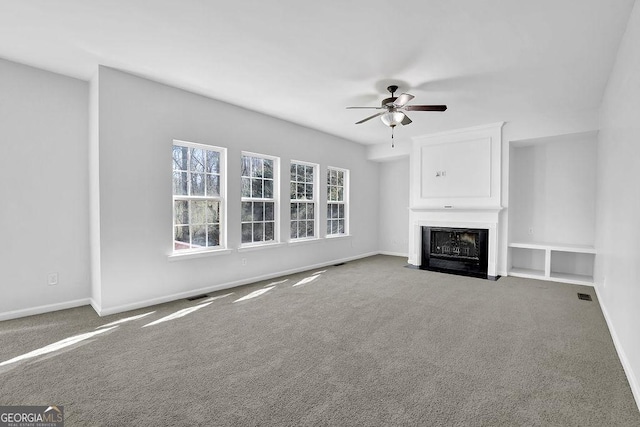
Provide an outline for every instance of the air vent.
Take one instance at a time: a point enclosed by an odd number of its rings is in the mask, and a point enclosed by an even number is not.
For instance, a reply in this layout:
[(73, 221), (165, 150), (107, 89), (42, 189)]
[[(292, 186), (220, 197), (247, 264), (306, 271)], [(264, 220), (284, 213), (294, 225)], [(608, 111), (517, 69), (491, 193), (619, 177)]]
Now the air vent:
[(209, 296), (204, 294), (203, 295), (199, 295), (187, 298), (188, 301), (193, 301), (206, 298)]
[(582, 300), (588, 301), (592, 301), (592, 299), (590, 295), (589, 294), (579, 293), (577, 294), (579, 299)]

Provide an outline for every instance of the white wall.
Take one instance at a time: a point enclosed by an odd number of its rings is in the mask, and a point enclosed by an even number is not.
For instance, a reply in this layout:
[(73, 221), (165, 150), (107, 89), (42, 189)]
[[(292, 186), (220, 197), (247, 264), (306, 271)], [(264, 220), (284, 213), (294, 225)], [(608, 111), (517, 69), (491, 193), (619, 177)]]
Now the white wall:
[[(87, 303), (90, 291), (89, 265), (87, 144), (88, 132), (88, 84), (82, 81), (0, 59), (0, 198), (2, 202), (0, 221), (2, 240), (0, 247), (0, 319), (20, 316)], [(58, 273), (59, 283), (55, 286), (47, 286), (47, 275), (54, 272)]]
[(532, 141), (523, 146), (512, 145), (510, 152), (510, 194), (509, 198), (510, 218), (510, 240), (516, 242), (541, 242), (571, 244), (593, 245), (595, 238), (595, 207), (597, 136), (594, 132), (560, 136)]
[[(101, 312), (105, 314), (202, 290), (223, 287), (306, 267), (376, 253), (378, 249), (378, 164), (367, 160), (365, 148), (358, 144), (115, 70), (101, 67), (99, 71), (99, 188), (100, 266)], [(283, 170), (280, 189), (285, 201), (288, 194), (288, 166), (291, 159), (319, 163), (323, 177), (328, 165), (350, 169), (351, 205), (350, 238), (326, 239), (314, 243), (291, 245), (254, 251), (174, 261), (168, 260), (172, 245), (171, 171), (170, 166), (172, 139), (228, 147), (228, 242), (230, 249), (238, 248), (240, 241), (240, 155), (243, 150), (279, 156)], [(289, 210), (284, 203), (280, 220), (282, 241), (287, 241)], [(321, 191), (320, 208), (327, 194)], [(321, 219), (327, 213), (321, 208)], [(245, 267), (241, 262), (243, 258), (248, 261)]]
[(89, 99), (89, 139), (88, 156), (89, 180), (89, 228), (91, 287), (91, 304), (97, 311), (101, 305), (101, 285), (100, 262), (101, 258), (100, 247), (100, 201), (99, 160), (99, 77), (96, 69), (96, 74), (90, 82)]
[(640, 406), (640, 248), (640, 150), (640, 43), (640, 4), (636, 2), (627, 27), (603, 100), (598, 147), (598, 167), (596, 247), (596, 289), (607, 319), (637, 402)]
[(408, 256), (409, 216), (409, 170), (410, 164), (408, 155), (395, 161), (380, 162), (379, 185), (380, 202), (379, 207), (379, 249), (382, 253), (399, 256)]

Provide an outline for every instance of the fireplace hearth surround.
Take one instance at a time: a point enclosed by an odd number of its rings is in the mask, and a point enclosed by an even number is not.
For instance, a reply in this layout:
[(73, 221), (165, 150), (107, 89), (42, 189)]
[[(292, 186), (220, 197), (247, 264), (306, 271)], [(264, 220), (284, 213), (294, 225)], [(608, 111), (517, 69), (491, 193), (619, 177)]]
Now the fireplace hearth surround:
[(488, 278), (488, 229), (436, 227), (422, 226), (422, 261), (420, 269), (484, 278)]

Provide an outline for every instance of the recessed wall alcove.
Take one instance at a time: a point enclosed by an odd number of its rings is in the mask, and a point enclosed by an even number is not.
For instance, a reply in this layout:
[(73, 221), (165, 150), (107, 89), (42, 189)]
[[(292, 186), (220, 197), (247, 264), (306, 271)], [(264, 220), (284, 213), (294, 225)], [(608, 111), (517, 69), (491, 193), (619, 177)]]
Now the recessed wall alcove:
[(596, 178), (597, 150), (597, 131), (512, 142), (510, 147), (509, 202), (509, 275), (582, 284), (593, 284), (593, 272), (595, 257)]

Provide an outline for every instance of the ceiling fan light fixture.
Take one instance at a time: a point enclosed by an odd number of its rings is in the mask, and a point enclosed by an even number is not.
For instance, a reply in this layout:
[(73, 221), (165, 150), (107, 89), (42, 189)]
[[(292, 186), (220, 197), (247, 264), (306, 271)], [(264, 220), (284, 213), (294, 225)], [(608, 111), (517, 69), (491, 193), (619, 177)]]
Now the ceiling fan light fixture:
[(397, 111), (389, 111), (385, 113), (381, 116), (382, 123), (383, 122), (386, 126), (393, 127), (394, 127), (402, 122), (405, 117), (404, 113)]

